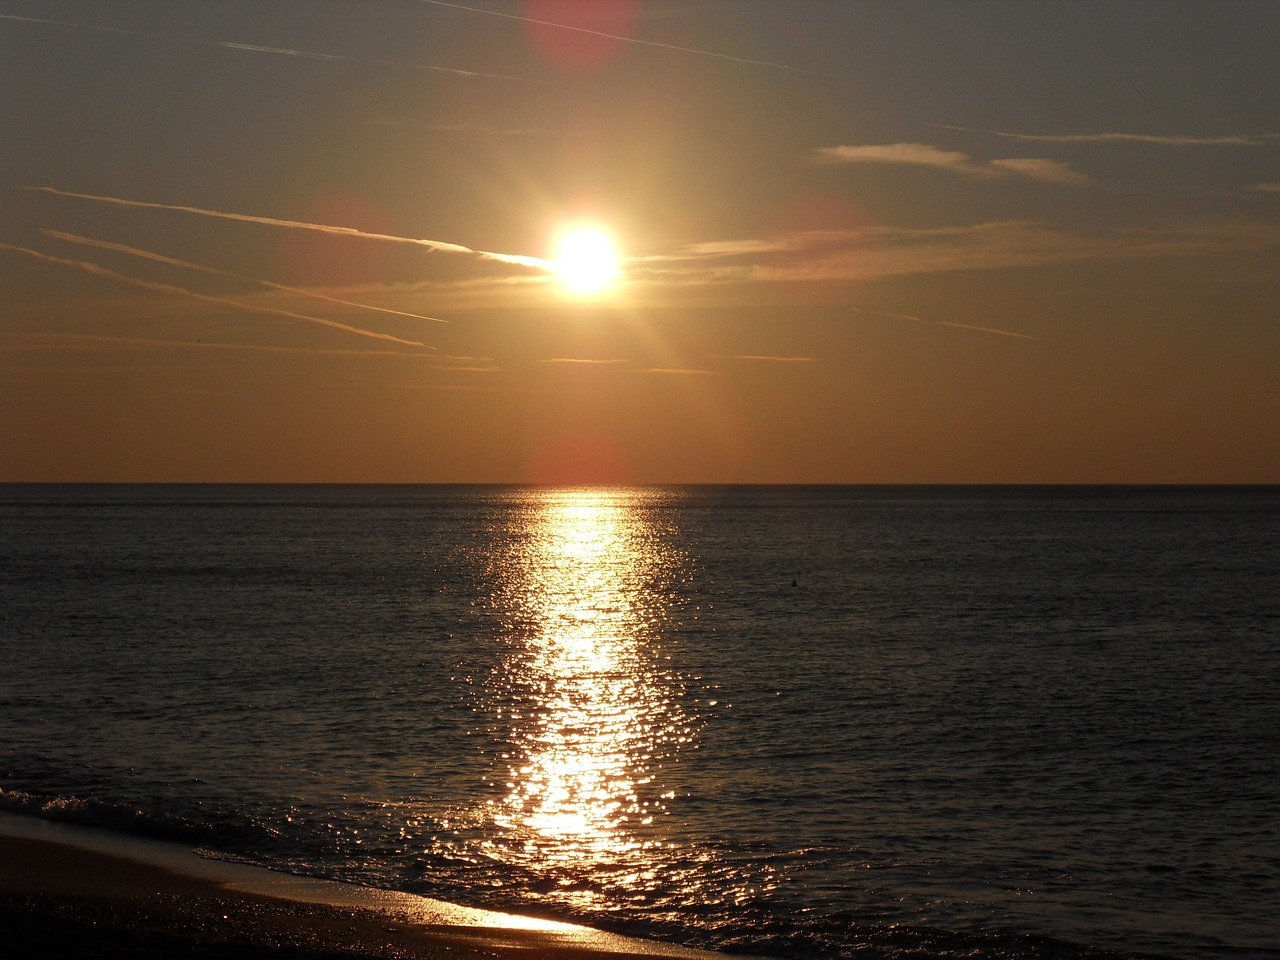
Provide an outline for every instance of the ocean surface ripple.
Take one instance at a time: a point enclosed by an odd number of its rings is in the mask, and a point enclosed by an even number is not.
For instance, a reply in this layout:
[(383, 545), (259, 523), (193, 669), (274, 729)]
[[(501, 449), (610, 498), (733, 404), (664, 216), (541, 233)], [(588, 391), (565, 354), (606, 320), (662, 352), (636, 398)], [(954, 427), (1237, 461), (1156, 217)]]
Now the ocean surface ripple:
[(1280, 958), (1280, 492), (1273, 488), (1128, 488), (692, 487), (688, 488), (0, 486), (0, 809), (185, 842), (219, 857), (726, 950), (797, 959), (869, 956)]

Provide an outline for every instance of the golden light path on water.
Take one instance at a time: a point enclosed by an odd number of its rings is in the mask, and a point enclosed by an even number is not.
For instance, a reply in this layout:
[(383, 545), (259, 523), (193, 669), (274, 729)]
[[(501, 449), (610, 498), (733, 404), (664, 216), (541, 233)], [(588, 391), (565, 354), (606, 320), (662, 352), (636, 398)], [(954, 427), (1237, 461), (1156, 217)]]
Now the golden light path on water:
[(573, 490), (537, 493), (500, 563), (506, 635), (511, 647), (494, 678), (494, 694), (506, 728), (505, 796), (490, 801), (492, 820), (507, 843), (490, 843), (491, 855), (517, 862), (581, 901), (592, 900), (590, 877), (608, 875), (610, 886), (643, 884), (657, 860), (648, 853), (663, 843), (654, 823), (675, 793), (663, 782), (663, 764), (689, 745), (693, 732), (679, 702), (681, 680), (665, 666), (657, 640), (669, 609), (668, 585), (679, 560), (629, 492)]

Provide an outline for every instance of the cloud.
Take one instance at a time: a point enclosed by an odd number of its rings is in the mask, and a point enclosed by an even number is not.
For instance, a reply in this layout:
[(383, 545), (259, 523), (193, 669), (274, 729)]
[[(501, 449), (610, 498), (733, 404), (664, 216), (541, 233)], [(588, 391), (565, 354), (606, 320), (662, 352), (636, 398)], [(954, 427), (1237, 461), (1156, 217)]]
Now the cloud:
[(430, 123), (411, 120), (382, 119), (366, 121), (368, 126), (379, 126), (444, 133), (458, 133), (500, 137), (518, 137), (581, 138), (585, 134), (575, 130), (561, 130), (531, 127), (515, 127), (511, 128), (491, 127), (475, 124), (448, 124)]
[(465, 254), (509, 264), (532, 267), (550, 272), (558, 272), (558, 265), (542, 258), (481, 250), (445, 241), (367, 232), (356, 228), (313, 223), (219, 211), (184, 205), (168, 204), (67, 191), (47, 186), (22, 185), (20, 189), (126, 207), (173, 211), (214, 218), (278, 227), (319, 232), (334, 235), (422, 246), (438, 251)]
[(915, 143), (897, 143), (884, 145), (842, 146), (818, 148), (815, 152), (815, 161), (822, 163), (879, 163), (919, 165), (953, 170), (979, 176), (991, 176), (990, 172), (978, 165), (973, 164), (967, 154), (951, 151), (945, 151), (930, 145)]
[(455, 366), (442, 367), (449, 372), (462, 373), (476, 373), (489, 374), (501, 372), (501, 368), (495, 365), (485, 366)]
[(843, 164), (870, 163), (921, 166), (944, 170), (977, 179), (992, 179), (1010, 176), (1063, 185), (1080, 186), (1094, 184), (1093, 179), (1070, 169), (1066, 164), (1047, 159), (1021, 158), (999, 159), (986, 163), (976, 162), (967, 154), (956, 151), (946, 151), (930, 145), (917, 143), (898, 143), (894, 144), (852, 146), (846, 145), (818, 148), (813, 155), (814, 162), (822, 164)]
[[(721, 372), (717, 371), (688, 368), (634, 368), (623, 371), (632, 374), (647, 374), (671, 376), (723, 376)], [(615, 368), (623, 366), (631, 362), (623, 359), (599, 359), (556, 357), (537, 361), (544, 364), (573, 365), (583, 365), (595, 367), (608, 367)]]
[(1280, 193), (1280, 183), (1260, 183), (1249, 186), (1248, 189), (1261, 192), (1271, 192)]
[(71, 260), (50, 255), (35, 250), (0, 242), (0, 248), (23, 254), (45, 262), (72, 267), (97, 276), (145, 289), (237, 308), (248, 311), (280, 316), (322, 325), (366, 337), (417, 347), (427, 347), (423, 343), (365, 329), (323, 318), (201, 293), (168, 284), (144, 280), (119, 273), (91, 262)]
[(760, 362), (781, 363), (787, 364), (794, 363), (809, 363), (818, 362), (816, 358), (799, 356), (742, 355), (727, 355), (719, 358), (728, 360)]
[(1170, 135), (1154, 135), (1130, 133), (1066, 134), (1028, 134), (972, 128), (936, 123), (934, 126), (957, 131), (986, 134), (1019, 141), (1061, 143), (1086, 143), (1131, 142), (1170, 146), (1255, 146), (1279, 138), (1280, 134), (1206, 136)]
[(441, 323), (449, 322), (438, 318), (350, 301), (311, 291), (293, 287), (262, 279), (252, 278), (213, 267), (168, 257), (157, 253), (121, 244), (89, 238), (50, 229), (41, 229), (42, 233), (54, 239), (122, 253), (166, 264), (209, 274), (242, 280), (270, 288), (330, 303), (415, 319)]
[(1280, 245), (1280, 227), (1243, 222), (1226, 222), (1160, 229), (1079, 234), (1034, 221), (996, 221), (962, 226), (910, 229), (883, 227), (791, 234), (757, 244), (751, 241), (722, 243), (720, 256), (710, 256), (706, 243), (632, 265), (632, 282), (698, 291), (709, 284), (795, 282), (854, 283), (883, 277), (1125, 259), (1214, 255), (1260, 250)]
[(1015, 175), (1042, 182), (1073, 186), (1087, 186), (1096, 183), (1093, 179), (1072, 169), (1064, 163), (1048, 159), (1011, 159), (992, 160), (989, 165), (995, 168), (1008, 171)]
[(633, 373), (668, 376), (725, 376), (719, 371), (691, 368), (646, 368), (629, 371)]
[[(715, 259), (775, 253), (802, 249), (805, 244), (804, 235), (723, 241), (702, 242), (688, 245), (682, 248), (679, 255), (680, 259)], [(658, 255), (628, 258), (626, 262), (641, 264), (669, 259), (668, 255)]]

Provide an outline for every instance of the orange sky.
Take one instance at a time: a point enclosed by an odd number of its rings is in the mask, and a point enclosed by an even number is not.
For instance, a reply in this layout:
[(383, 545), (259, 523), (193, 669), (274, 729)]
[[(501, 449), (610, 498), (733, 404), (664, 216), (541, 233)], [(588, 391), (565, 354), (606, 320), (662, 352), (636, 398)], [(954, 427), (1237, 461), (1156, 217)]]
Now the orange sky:
[[(748, 2), (297, 0), (252, 4), (0, 0), (0, 481), (599, 482), (1280, 482), (1280, 69), (1274, 55), (1280, 7), (1270, 2)], [(549, 263), (557, 230), (583, 217), (607, 226), (620, 250), (617, 281), (596, 292), (570, 292)]]

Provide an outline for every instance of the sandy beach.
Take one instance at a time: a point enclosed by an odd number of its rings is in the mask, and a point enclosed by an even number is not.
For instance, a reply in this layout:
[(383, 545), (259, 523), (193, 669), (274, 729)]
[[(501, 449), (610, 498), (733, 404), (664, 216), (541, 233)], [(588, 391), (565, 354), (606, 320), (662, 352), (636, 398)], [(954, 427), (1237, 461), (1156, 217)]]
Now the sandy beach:
[(316, 960), (323, 958), (491, 958), (518, 955), (529, 960), (636, 956), (714, 957), (668, 945), (629, 939), (580, 927), (463, 908), (424, 899), (302, 879), (200, 858), (189, 851), (110, 837), (95, 831), (71, 831), (67, 836), (138, 853), (137, 859), (104, 849), (11, 832), (64, 835), (65, 828), (6, 817), (8, 831), (0, 828), (0, 922), (5, 956), (13, 959), (64, 954), (89, 958), (226, 958)]

